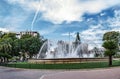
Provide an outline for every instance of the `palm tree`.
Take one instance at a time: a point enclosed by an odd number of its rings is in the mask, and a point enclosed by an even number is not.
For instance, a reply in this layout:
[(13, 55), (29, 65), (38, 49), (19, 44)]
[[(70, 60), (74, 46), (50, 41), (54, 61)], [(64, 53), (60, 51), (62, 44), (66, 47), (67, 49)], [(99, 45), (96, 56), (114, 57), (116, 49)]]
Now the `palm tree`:
[[(2, 39), (0, 42), (0, 53), (2, 54), (1, 59), (2, 57), (5, 63), (6, 59), (7, 59), (7, 61), (10, 56), (12, 48), (11, 44), (8, 42), (8, 40), (6, 40)], [(10, 41), (11, 40), (9, 40), (9, 41)]]

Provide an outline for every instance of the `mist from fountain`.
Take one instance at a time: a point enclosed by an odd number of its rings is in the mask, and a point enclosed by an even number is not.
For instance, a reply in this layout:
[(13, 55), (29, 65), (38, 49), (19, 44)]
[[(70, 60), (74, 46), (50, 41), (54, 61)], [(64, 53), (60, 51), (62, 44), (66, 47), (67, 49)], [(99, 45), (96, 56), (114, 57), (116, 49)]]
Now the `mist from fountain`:
[(37, 59), (41, 59), (42, 58), (46, 59), (49, 58), (47, 59), (52, 58), (83, 58), (90, 57), (88, 58), (93, 57), (95, 56), (89, 52), (88, 48), (88, 44), (86, 43), (82, 43), (68, 42), (70, 43), (63, 41), (56, 41), (58, 42), (54, 41), (47, 40), (46, 43), (45, 41), (41, 48), (37, 56)]

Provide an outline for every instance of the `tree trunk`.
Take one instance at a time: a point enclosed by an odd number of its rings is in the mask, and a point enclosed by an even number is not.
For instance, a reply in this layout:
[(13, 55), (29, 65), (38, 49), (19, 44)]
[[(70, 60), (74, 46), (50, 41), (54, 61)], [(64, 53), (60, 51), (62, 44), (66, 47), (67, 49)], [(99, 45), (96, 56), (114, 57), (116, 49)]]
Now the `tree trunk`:
[(2, 63), (2, 58), (0, 58), (0, 63)]
[(1, 63), (3, 63), (3, 56), (1, 59)]
[(28, 55), (31, 57), (29, 57), (31, 60), (32, 56), (33, 55)]
[(109, 56), (109, 66), (112, 66), (112, 56)]
[(9, 60), (10, 59), (6, 58), (6, 61), (9, 62)]
[(3, 57), (4, 63), (6, 62), (5, 57)]

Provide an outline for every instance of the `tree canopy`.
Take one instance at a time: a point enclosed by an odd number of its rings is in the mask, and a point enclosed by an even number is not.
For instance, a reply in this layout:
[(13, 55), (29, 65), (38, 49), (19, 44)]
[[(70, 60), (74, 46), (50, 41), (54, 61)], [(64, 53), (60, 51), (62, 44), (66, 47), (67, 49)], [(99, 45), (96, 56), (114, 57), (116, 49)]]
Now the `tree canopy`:
[(0, 58), (1, 62), (5, 62), (10, 58), (16, 56), (22, 57), (21, 56), (21, 52), (22, 54), (23, 55), (28, 54), (30, 58), (34, 55), (36, 55), (38, 53), (41, 46), (44, 41), (43, 37), (39, 35), (33, 36), (29, 34), (25, 34), (20, 37), (22, 38), (17, 38), (15, 33), (4, 33), (0, 32)]
[(111, 32), (106, 32), (103, 36), (103, 41), (108, 40), (112, 40), (116, 42), (117, 44), (118, 42), (119, 32), (113, 31), (109, 31)]
[(107, 56), (109, 56), (109, 64), (111, 67), (112, 63), (112, 56), (116, 54), (118, 50), (119, 36), (119, 32), (113, 31), (109, 32), (106, 32), (103, 37), (103, 42), (104, 40), (103, 47), (106, 49), (104, 54)]

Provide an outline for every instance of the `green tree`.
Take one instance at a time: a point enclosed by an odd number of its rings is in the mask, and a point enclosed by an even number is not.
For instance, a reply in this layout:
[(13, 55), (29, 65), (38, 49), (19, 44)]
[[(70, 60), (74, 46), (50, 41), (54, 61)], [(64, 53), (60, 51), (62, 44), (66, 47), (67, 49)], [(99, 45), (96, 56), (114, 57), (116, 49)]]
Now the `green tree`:
[(113, 65), (112, 64), (112, 56), (115, 55), (117, 47), (116, 42), (112, 40), (107, 40), (109, 41), (105, 41), (103, 44), (103, 46), (106, 50), (105, 51), (105, 55), (108, 56), (109, 56), (109, 66)]
[(6, 58), (7, 60), (12, 57), (16, 55), (15, 51), (14, 53), (15, 49), (14, 51), (15, 47), (14, 43), (15, 41), (14, 40), (18, 39), (16, 38), (16, 34), (14, 33), (2, 33), (0, 40), (0, 48), (1, 58), (3, 58), (4, 62)]
[(29, 52), (30, 58), (34, 55), (36, 55), (39, 51), (42, 44), (42, 42), (40, 42), (40, 39), (36, 37), (31, 37), (30, 40), (32, 42), (29, 47)]
[(0, 59), (3, 61), (5, 61), (12, 57), (17, 56), (21, 56), (21, 54), (24, 58), (22, 59), (25, 59), (25, 55), (28, 54), (29, 54), (30, 58), (34, 55), (36, 55), (38, 52), (40, 48), (44, 41), (43, 37), (38, 34), (39, 35), (33, 36), (29, 34), (26, 34), (22, 35), (22, 37), (20, 39), (16, 38), (16, 34), (14, 33), (4, 33), (0, 32)]
[(13, 40), (17, 39), (16, 34), (17, 33), (5, 33), (3, 37), (2, 38), (6, 39), (7, 38), (11, 38)]
[(8, 61), (8, 58), (10, 58), (12, 53), (11, 54), (12, 48), (11, 43), (10, 45), (11, 39), (9, 38), (5, 39), (1, 39), (0, 42), (0, 52), (2, 56), (0, 57), (4, 59), (1, 59), (5, 61), (4, 62)]
[(15, 40), (19, 39), (17, 38), (15, 33), (5, 33), (3, 37), (1, 38), (7, 40), (7, 39), (11, 39), (8, 41), (12, 47), (12, 50), (8, 52), (11, 52), (11, 56), (16, 56), (18, 52), (15, 52), (15, 49), (18, 49), (14, 47), (16, 47), (15, 44), (16, 41)]
[(29, 34), (25, 34), (21, 36), (21, 39), (29, 38), (33, 36)]
[(117, 46), (117, 51), (116, 56), (120, 54), (117, 52), (120, 52), (120, 46), (119, 48), (120, 44), (119, 46), (120, 42), (120, 33), (116, 31), (109, 31), (111, 32), (106, 32), (103, 36), (103, 41), (113, 40)]
[(15, 41), (14, 39), (13, 46), (13, 51), (12, 52), (14, 56), (19, 56), (21, 51), (21, 46), (22, 42), (21, 44), (21, 39), (16, 39)]
[(21, 46), (22, 52), (27, 53), (29, 54), (30, 58), (34, 55), (36, 55), (38, 53), (41, 46), (43, 42), (44, 42), (43, 37), (39, 36), (41, 35), (34, 36), (30, 36), (32, 35), (25, 34), (25, 35), (21, 37), (21, 44), (22, 42)]
[(108, 40), (112, 40), (117, 44), (118, 44), (119, 38), (119, 32), (113, 31), (109, 32), (106, 32), (103, 36), (103, 41)]
[(1, 30), (0, 33), (0, 39), (3, 35), (3, 32)]

